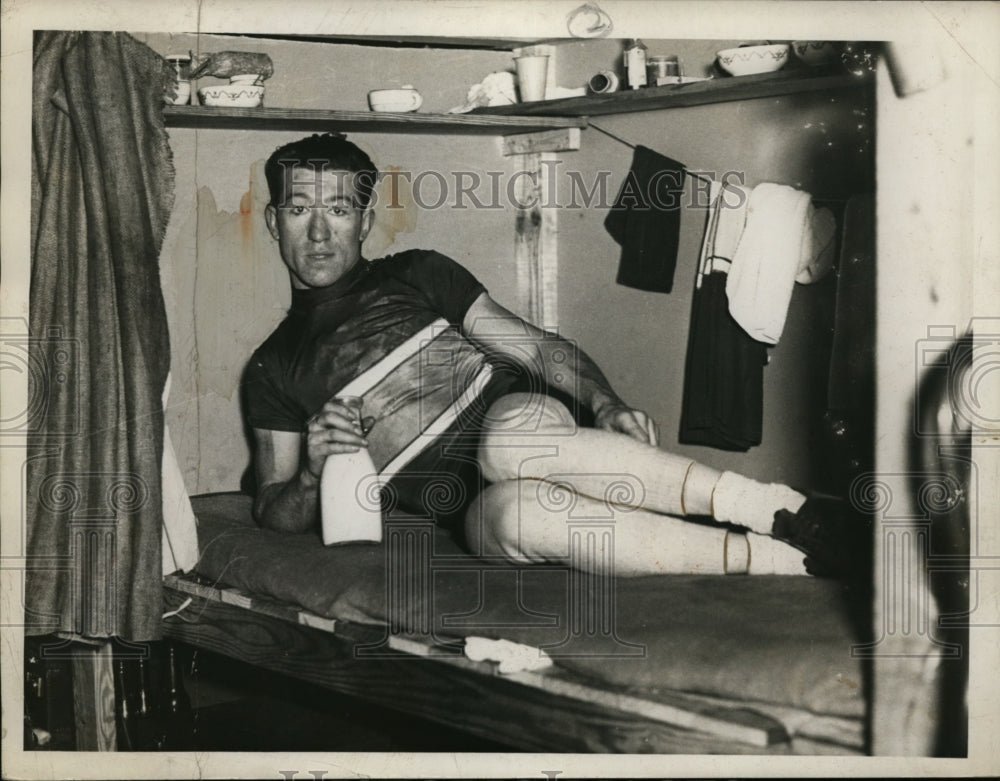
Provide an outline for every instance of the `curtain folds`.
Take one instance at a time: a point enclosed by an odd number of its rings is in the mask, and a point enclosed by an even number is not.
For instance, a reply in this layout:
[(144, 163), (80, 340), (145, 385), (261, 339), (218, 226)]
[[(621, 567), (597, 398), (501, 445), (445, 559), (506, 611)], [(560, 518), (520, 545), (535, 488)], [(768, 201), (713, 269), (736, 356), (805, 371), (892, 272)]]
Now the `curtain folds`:
[(30, 305), (29, 449), (26, 476), (27, 518), (26, 633), (59, 633), (79, 637), (119, 636), (136, 642), (158, 638), (162, 609), (161, 566), (163, 415), (161, 397), (170, 362), (166, 317), (157, 261), (173, 198), (173, 167), (162, 115), (163, 94), (172, 78), (166, 61), (126, 33), (39, 32), (34, 41), (33, 104), (32, 255)]

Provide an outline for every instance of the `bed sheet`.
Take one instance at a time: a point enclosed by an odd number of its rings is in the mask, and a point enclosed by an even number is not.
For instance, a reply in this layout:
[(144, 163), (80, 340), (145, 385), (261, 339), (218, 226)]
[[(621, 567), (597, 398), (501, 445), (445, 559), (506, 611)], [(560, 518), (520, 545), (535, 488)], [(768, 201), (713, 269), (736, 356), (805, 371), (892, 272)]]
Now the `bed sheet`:
[(833, 581), (793, 576), (701, 576), (679, 575), (608, 579), (585, 575), (562, 566), (520, 567), (480, 561), (463, 552), (442, 530), (423, 520), (392, 522), (383, 543), (324, 547), (317, 534), (288, 535), (258, 528), (252, 521), (250, 497), (240, 494), (213, 494), (194, 498), (201, 556), (195, 572), (213, 582), (289, 602), (328, 618), (386, 626), (386, 631), (426, 635), (443, 644), (471, 635), (506, 639), (543, 648), (559, 666), (628, 691), (672, 690), (790, 707), (811, 713), (861, 720), (865, 712), (865, 683), (862, 661), (852, 657), (851, 648), (863, 638), (862, 624), (842, 586)]

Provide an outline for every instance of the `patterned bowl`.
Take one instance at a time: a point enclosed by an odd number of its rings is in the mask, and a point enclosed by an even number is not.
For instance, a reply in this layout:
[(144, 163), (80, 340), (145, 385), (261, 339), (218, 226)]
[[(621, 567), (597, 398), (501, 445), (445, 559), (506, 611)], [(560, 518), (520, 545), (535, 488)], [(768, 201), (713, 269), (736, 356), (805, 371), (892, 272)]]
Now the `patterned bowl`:
[(718, 63), (725, 71), (734, 76), (740, 76), (771, 72), (778, 70), (789, 60), (789, 44), (769, 44), (743, 47), (728, 49), (717, 52)]
[(256, 107), (261, 105), (264, 92), (264, 85), (240, 84), (230, 84), (226, 85), (217, 85), (200, 88), (198, 92), (201, 104), (205, 106), (228, 107)]
[(837, 41), (796, 41), (792, 43), (792, 48), (797, 57), (805, 64), (811, 66), (816, 66), (838, 61), (843, 48), (842, 43)]

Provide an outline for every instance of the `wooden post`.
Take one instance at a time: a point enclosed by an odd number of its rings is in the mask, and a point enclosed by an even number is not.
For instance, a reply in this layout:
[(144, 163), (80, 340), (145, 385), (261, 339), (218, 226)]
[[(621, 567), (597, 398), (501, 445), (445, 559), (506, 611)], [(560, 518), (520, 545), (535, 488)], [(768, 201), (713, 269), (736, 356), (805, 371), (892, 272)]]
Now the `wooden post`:
[(111, 642), (106, 642), (95, 646), (79, 644), (75, 647), (72, 661), (76, 749), (82, 751), (116, 751), (116, 736), (114, 704), (113, 656)]
[(557, 205), (552, 202), (555, 191), (553, 152), (580, 149), (580, 132), (577, 127), (559, 130), (510, 136), (503, 138), (503, 154), (515, 157), (516, 167), (513, 175), (516, 179), (515, 263), (520, 312), (530, 323), (555, 331), (558, 326), (557, 287), (558, 244), (557, 239)]
[[(952, 423), (929, 403), (927, 378), (940, 371), (936, 361), (965, 329), (973, 312), (973, 279), (970, 268), (958, 263), (941, 264), (941, 257), (971, 258), (980, 240), (971, 217), (972, 207), (946, 219), (938, 219), (952, 204), (963, 203), (980, 138), (974, 131), (969, 91), (945, 87), (897, 99), (884, 64), (879, 66), (876, 82), (877, 140), (877, 280), (875, 482), (869, 494), (876, 505), (874, 639), (868, 653), (873, 659), (874, 688), (871, 701), (871, 750), (877, 756), (928, 756), (939, 750), (939, 728), (955, 731), (966, 714), (945, 711), (939, 684), (944, 656), (956, 651), (934, 640), (942, 635), (940, 609), (928, 587), (930, 520), (943, 509), (935, 506), (951, 493), (955, 498), (975, 488), (970, 485), (946, 492), (947, 476), (934, 464), (915, 462), (914, 453), (925, 451), (940, 453), (940, 444), (951, 444)], [(954, 59), (953, 87), (979, 78), (976, 69)], [(961, 406), (960, 382), (944, 382), (951, 403)], [(937, 431), (926, 429), (923, 411), (931, 411)], [(916, 122), (922, 127), (919, 134), (905, 129)], [(982, 139), (991, 139), (995, 130), (988, 128)], [(973, 526), (982, 520), (970, 514)], [(900, 160), (921, 162), (902, 166)]]

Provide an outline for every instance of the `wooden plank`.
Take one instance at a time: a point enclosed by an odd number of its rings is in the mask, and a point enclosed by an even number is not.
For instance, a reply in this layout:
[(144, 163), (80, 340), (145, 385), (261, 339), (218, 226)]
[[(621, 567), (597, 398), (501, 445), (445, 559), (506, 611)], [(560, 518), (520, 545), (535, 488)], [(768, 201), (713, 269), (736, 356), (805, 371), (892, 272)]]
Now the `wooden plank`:
[[(789, 736), (779, 722), (767, 718), (749, 719), (750, 723), (700, 713), (697, 708), (679, 707), (674, 704), (636, 696), (571, 679), (560, 669), (551, 667), (540, 671), (522, 671), (502, 675), (505, 680), (589, 704), (593, 704), (675, 726), (703, 732), (728, 740), (735, 740), (757, 746), (767, 746), (790, 740)], [(390, 637), (390, 647), (418, 656), (432, 658), (443, 664), (495, 674), (495, 663), (475, 662), (462, 655), (454, 654), (442, 654), (431, 644), (406, 637)], [(715, 708), (720, 714), (723, 709)]]
[[(383, 643), (380, 653), (357, 657), (354, 645), (367, 643), (374, 647), (385, 638), (382, 628), (340, 623), (335, 635), (200, 597), (193, 597), (195, 603), (181, 615), (164, 621), (165, 634), (171, 638), (426, 719), (444, 723), (487, 738), (530, 750), (547, 751), (698, 753), (789, 753), (787, 742), (766, 747), (709, 735), (520, 683), (501, 676), (483, 674), (489, 663), (447, 664), (396, 650)], [(165, 602), (169, 610), (187, 598), (188, 594), (165, 588)], [(351, 749), (332, 744), (331, 749)]]
[(540, 325), (541, 298), (538, 288), (538, 257), (542, 215), (540, 201), (542, 194), (540, 184), (540, 155), (536, 153), (520, 155), (516, 160), (517, 174), (515, 200), (517, 207), (515, 218), (515, 240), (514, 244), (516, 285), (520, 313), (531, 323)]
[(76, 749), (80, 751), (116, 751), (116, 734), (114, 700), (113, 658), (111, 644), (105, 641), (98, 647), (80, 644), (74, 646), (72, 662), (73, 690)]
[(408, 48), (466, 49), (499, 51), (510, 51), (522, 47), (554, 42), (560, 42), (566, 40), (561, 38), (535, 39), (492, 37), (444, 36), (376, 35), (336, 35), (315, 33), (307, 35), (300, 35), (265, 33), (260, 34), (242, 33), (244, 37), (272, 40), (281, 40), (379, 47)]
[(584, 127), (587, 121), (575, 118), (503, 116), (484, 116), (470, 113), (459, 114), (387, 113), (364, 111), (341, 111), (282, 108), (240, 108), (168, 105), (163, 107), (166, 127), (255, 130), (346, 131), (396, 133), (443, 133), (485, 135), (531, 132), (568, 127)]
[(253, 612), (320, 629), (330, 632), (335, 632), (336, 621), (312, 613), (296, 606), (281, 602), (265, 596), (248, 594), (241, 590), (229, 587), (209, 586), (195, 581), (189, 577), (168, 574), (164, 579), (164, 586), (191, 596), (199, 596), (211, 601), (217, 601), (243, 608)]
[(515, 114), (524, 117), (585, 117), (667, 109), (834, 89), (859, 88), (871, 85), (871, 79), (838, 72), (820, 71), (816, 73), (791, 70), (739, 77), (723, 77), (685, 84), (656, 86), (587, 96), (475, 109), (473, 114), (501, 116)]
[[(536, 287), (539, 298), (536, 306), (539, 312), (538, 325), (554, 332), (558, 332), (558, 228), (557, 224), (559, 209), (543, 199), (536, 273), (537, 279)], [(544, 199), (548, 199), (548, 194), (555, 191), (555, 184), (552, 180), (553, 168), (548, 164), (556, 161), (551, 151), (540, 154), (540, 187)]]
[(547, 152), (575, 151), (580, 149), (581, 135), (579, 128), (563, 128), (555, 130), (506, 136), (502, 140), (503, 156)]
[(520, 311), (528, 321), (542, 328), (557, 329), (557, 271), (558, 255), (557, 232), (557, 209), (545, 207), (549, 189), (549, 167), (546, 163), (552, 159), (547, 152), (521, 155), (517, 160), (515, 201), (518, 207), (515, 216), (515, 269)]
[(507, 675), (509, 680), (583, 702), (589, 702), (611, 709), (644, 717), (656, 721), (762, 747), (786, 741), (790, 738), (778, 722), (769, 722), (766, 726), (738, 724), (728, 720), (708, 716), (672, 705), (617, 692), (603, 690), (544, 671), (540, 672), (525, 671)]

